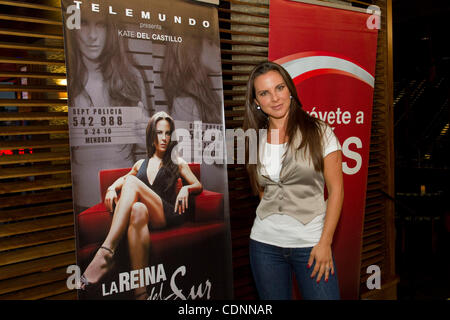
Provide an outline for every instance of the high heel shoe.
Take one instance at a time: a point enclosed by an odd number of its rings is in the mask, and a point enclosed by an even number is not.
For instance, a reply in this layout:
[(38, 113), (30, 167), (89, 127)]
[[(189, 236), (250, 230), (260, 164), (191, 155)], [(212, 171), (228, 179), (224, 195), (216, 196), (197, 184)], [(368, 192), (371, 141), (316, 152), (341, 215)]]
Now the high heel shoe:
[[(90, 291), (97, 287), (100, 283), (100, 279), (111, 269), (114, 263), (114, 258), (113, 260), (114, 255), (114, 251), (108, 247), (102, 246), (97, 250), (97, 252), (101, 249), (103, 249), (111, 253), (111, 257), (104, 257), (105, 260), (107, 265), (108, 265), (107, 269), (109, 269), (101, 276), (97, 282), (90, 282), (85, 275), (85, 274), (81, 275), (80, 280), (80, 282), (78, 288), (79, 289), (83, 291)], [(95, 255), (94, 258), (95, 260)]]

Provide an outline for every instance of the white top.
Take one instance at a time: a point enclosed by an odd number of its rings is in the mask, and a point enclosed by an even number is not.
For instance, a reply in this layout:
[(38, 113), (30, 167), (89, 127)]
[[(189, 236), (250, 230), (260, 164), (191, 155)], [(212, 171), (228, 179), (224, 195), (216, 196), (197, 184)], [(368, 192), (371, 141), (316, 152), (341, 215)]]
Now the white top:
[[(305, 225), (296, 219), (288, 215), (278, 214), (274, 213), (263, 219), (256, 216), (251, 232), (250, 238), (257, 241), (281, 247), (290, 248), (314, 247), (319, 241), (322, 233), (324, 223), (325, 213), (315, 217), (312, 221)], [(261, 164), (264, 165), (267, 172), (273, 181), (278, 182), (284, 154), (287, 147), (286, 143), (277, 145), (266, 143), (265, 153), (260, 155)], [(339, 142), (330, 127), (326, 125), (326, 130), (323, 136), (323, 152), (324, 158), (330, 153), (341, 149)]]

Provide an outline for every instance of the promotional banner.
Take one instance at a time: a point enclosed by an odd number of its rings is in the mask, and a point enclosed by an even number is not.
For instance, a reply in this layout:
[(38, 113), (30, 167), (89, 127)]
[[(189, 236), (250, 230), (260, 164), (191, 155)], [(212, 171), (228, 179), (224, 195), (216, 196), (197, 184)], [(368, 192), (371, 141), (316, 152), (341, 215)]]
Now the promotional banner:
[(360, 268), (363, 224), (365, 204), (369, 154), (377, 39), (377, 30), (367, 22), (371, 15), (360, 12), (286, 0), (270, 0), (269, 60), (284, 66), (294, 80), (300, 100), (305, 110), (311, 115), (326, 121), (333, 129), (342, 146), (345, 197), (340, 220), (334, 236), (333, 247), (342, 299), (358, 299), (360, 283)]
[(180, 0), (153, 1), (141, 0), (78, 1), (62, 0), (62, 6), (68, 87), (68, 108), (74, 209), (77, 246), (77, 264), (80, 268), (80, 299), (231, 299), (232, 293), (231, 246), (229, 230), (228, 186), (225, 156), (222, 151), (224, 135), (223, 93), (217, 7), (212, 5)]

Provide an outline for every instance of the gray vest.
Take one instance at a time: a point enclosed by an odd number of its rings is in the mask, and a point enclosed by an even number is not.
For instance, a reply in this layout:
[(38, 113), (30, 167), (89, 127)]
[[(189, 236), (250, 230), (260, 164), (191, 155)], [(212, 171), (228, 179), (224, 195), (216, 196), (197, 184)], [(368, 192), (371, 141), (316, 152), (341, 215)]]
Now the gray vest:
[[(303, 149), (293, 152), (289, 146), (283, 161), (280, 176), (280, 181), (277, 183), (270, 178), (264, 166), (258, 160), (257, 171), (257, 176), (258, 182), (264, 189), (264, 195), (257, 208), (256, 213), (262, 220), (272, 214), (287, 214), (298, 220), (303, 224), (307, 224), (317, 216), (326, 212), (327, 203), (324, 199), (324, 190), (325, 182), (323, 174), (314, 170), (314, 166), (308, 152), (304, 155)], [(260, 155), (264, 153), (267, 140), (267, 134), (263, 131), (260, 137)], [(299, 130), (292, 142), (294, 147), (298, 147), (301, 140), (301, 134)]]

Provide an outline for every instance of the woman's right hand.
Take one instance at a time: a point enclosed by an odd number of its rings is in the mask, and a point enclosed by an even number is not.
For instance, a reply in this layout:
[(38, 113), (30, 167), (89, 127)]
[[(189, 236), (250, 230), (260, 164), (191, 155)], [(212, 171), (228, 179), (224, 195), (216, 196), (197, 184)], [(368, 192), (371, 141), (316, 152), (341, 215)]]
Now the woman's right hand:
[(176, 212), (179, 214), (180, 214), (184, 213), (187, 208), (188, 210), (188, 202), (189, 192), (187, 186), (183, 186), (180, 190), (178, 194), (176, 199), (174, 212)]
[(117, 203), (117, 194), (115, 190), (113, 189), (108, 189), (106, 194), (105, 197), (105, 205), (108, 211), (113, 212), (113, 204)]

